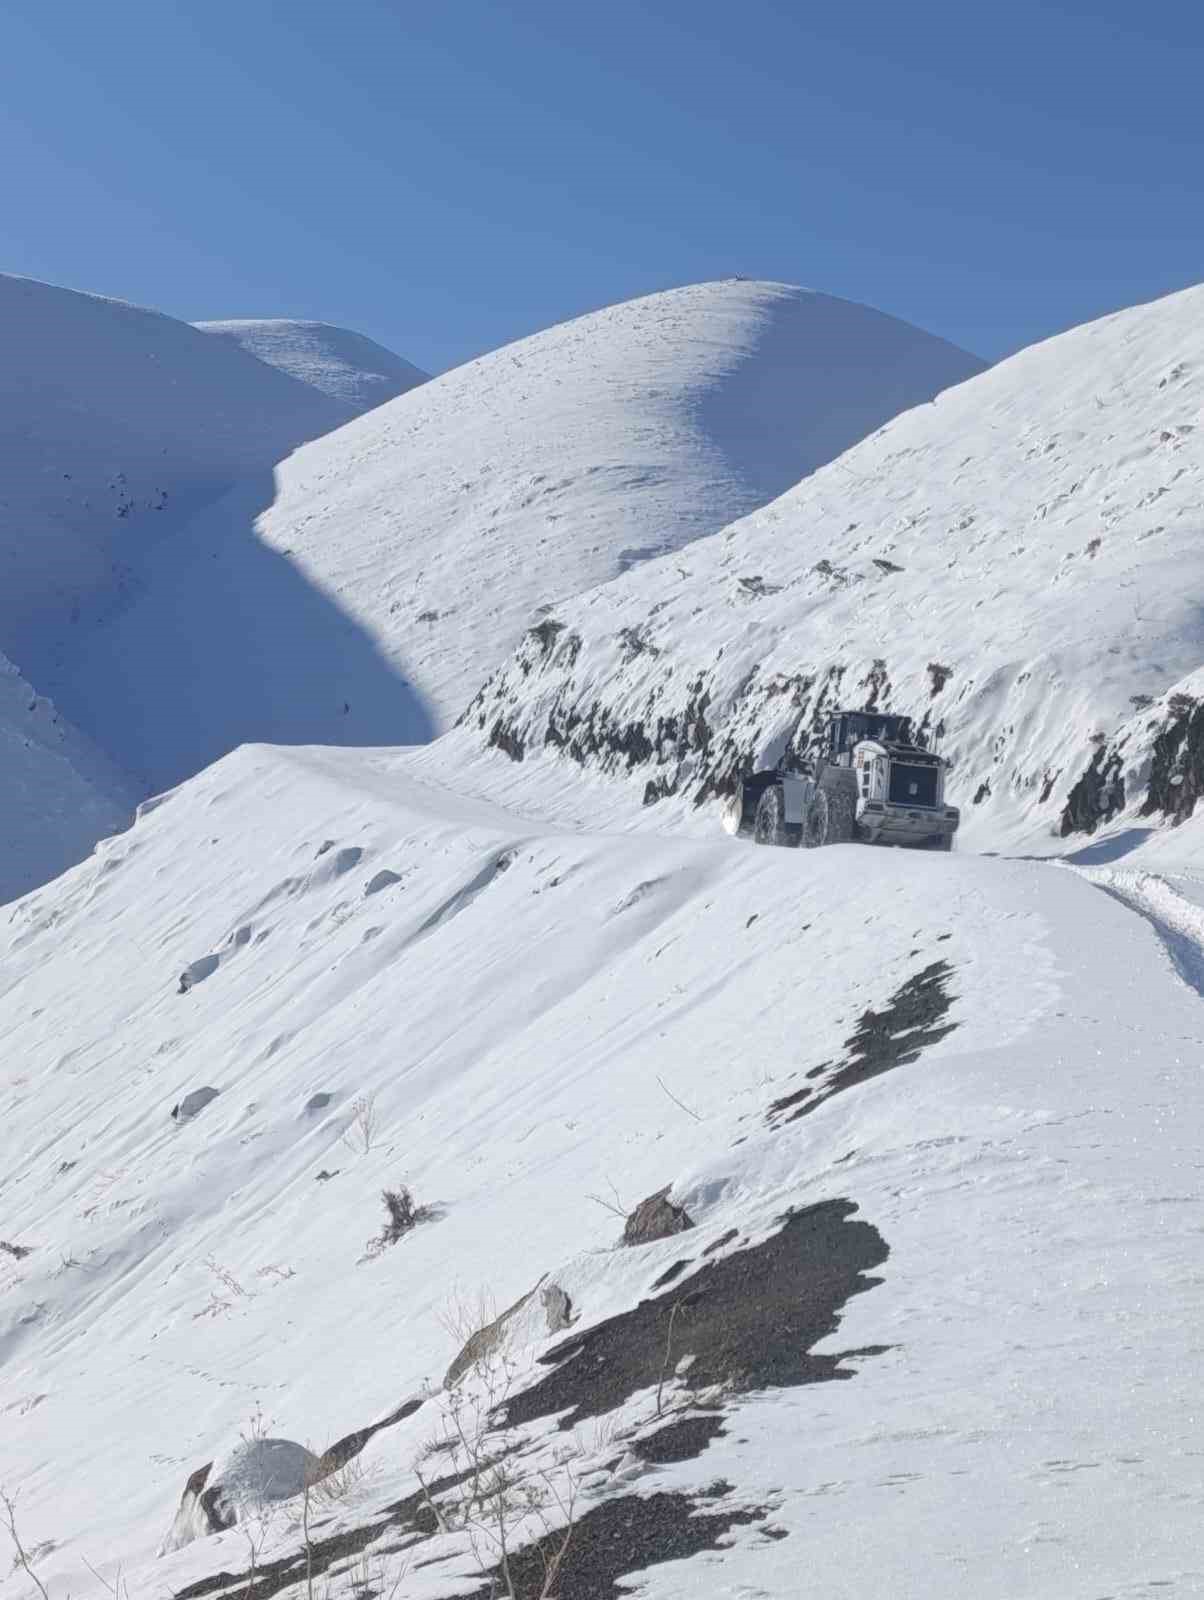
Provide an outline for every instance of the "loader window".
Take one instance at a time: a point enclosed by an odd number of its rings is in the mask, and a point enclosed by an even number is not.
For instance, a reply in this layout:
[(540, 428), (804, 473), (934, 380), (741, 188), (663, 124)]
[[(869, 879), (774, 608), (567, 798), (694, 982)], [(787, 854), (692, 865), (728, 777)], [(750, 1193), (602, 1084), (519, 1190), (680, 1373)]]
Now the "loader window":
[(892, 761), (890, 773), (889, 800), (894, 804), (932, 806), (936, 804), (937, 771), (935, 767), (923, 767)]

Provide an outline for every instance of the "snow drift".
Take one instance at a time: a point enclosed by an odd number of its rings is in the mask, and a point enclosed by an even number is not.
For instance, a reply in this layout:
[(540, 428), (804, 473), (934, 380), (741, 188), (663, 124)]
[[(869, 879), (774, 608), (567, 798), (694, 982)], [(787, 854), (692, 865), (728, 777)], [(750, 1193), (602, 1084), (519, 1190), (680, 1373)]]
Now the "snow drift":
[(235, 319), (194, 323), (199, 330), (229, 341), (269, 365), (314, 388), (340, 405), (342, 421), (349, 420), (428, 381), (429, 375), (362, 334), (321, 322), (291, 319)]
[[(675, 813), (729, 792), (738, 771), (806, 750), (828, 711), (842, 704), (904, 712), (954, 763), (947, 797), (963, 809), (962, 843), (1032, 848), (1092, 820), (1071, 795), (1127, 722), (1202, 665), (1199, 591), (1204, 571), (1204, 287), (1104, 319), (1043, 344), (897, 418), (777, 501), (670, 560), (658, 560), (549, 611), (473, 703), (464, 721), (478, 739), (520, 761), (551, 754), (634, 782), (648, 804), (676, 796)], [(1110, 787), (1102, 808), (1114, 815)]]

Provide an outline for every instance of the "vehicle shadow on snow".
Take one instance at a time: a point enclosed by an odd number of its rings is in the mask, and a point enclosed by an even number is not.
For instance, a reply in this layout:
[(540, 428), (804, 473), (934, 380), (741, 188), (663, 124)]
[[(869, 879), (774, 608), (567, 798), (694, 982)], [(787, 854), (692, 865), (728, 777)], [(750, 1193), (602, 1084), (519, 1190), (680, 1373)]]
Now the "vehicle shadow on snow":
[(98, 621), (55, 674), (51, 692), (61, 713), (90, 735), (121, 767), (156, 791), (173, 786), (244, 742), (373, 746), (425, 743), (437, 730), (420, 691), (381, 653), (372, 637), (284, 553), (268, 548), (255, 531), (255, 520), (275, 499), (274, 477), (265, 472), (245, 483), (144, 555), (123, 608)]

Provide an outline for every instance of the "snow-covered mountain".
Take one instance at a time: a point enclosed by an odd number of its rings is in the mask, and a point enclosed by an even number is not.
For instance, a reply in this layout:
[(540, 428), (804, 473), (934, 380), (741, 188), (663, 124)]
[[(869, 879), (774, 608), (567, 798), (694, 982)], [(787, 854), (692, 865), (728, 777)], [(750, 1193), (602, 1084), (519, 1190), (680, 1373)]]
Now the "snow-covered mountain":
[[(455, 732), (417, 751), (244, 747), (143, 806), (135, 826), (0, 918), (0, 1492), (0, 1532), (18, 1551), (3, 1596), (439, 1600), (607, 1600), (636, 1583), (647, 1600), (727, 1595), (1059, 1600), (1201, 1592), (1199, 1440), (1200, 995), (1204, 993), (1204, 682), (1191, 597), (1201, 516), (1199, 290), (1067, 335), (906, 414), (759, 513), (681, 549), (677, 531), (706, 532), (707, 493), (739, 503), (756, 475), (732, 444), (756, 370), (779, 400), (790, 383), (768, 348), (776, 319), (810, 314), (798, 292), (731, 284), (656, 299), (542, 337), (561, 353), (515, 388), (534, 341), (484, 361), (459, 413), (439, 379), (290, 458), (270, 511), (255, 479), (146, 556), (142, 596), (80, 655), (75, 694), (167, 770), (221, 753), (232, 730), (433, 731), (399, 669), (418, 606), (460, 586), (422, 689), (439, 709), (473, 651), (496, 650), (543, 578), (558, 595)], [(913, 710), (956, 760), (970, 843), (1028, 856), (750, 848), (719, 833), (709, 806), (740, 762), (773, 756), (838, 698)], [(588, 560), (634, 569), (577, 599), (565, 596), (571, 544), (547, 533), (555, 515), (594, 527)], [(0, 726), (52, 715), (12, 673)], [(515, 496), (559, 440), (562, 478), (523, 507)], [(391, 577), (417, 526), (430, 537), (430, 568)], [(71, 730), (59, 728), (73, 770), (104, 786)], [(729, 435), (703, 419), (727, 395)], [(390, 508), (404, 481), (412, 523)]]
[(496, 793), (549, 786), (548, 760), (564, 757), (591, 770), (623, 777), (677, 818), (729, 791), (738, 771), (804, 748), (837, 703), (906, 712), (954, 763), (949, 798), (963, 807), (963, 842), (979, 848), (1061, 849), (1062, 836), (1118, 815), (1174, 815), (1181, 802), (1151, 801), (1152, 741), (1183, 748), (1200, 687), (1193, 677), (1204, 662), (1198, 596), (1204, 569), (1204, 286), (1102, 320), (1034, 347), (895, 420), (767, 507), (712, 537), (549, 610), (474, 702), (465, 720), (474, 737), (535, 768), (519, 781), (485, 780)]
[[(270, 504), (273, 467), (298, 445), (336, 427), (365, 403), (376, 371), (390, 394), (420, 374), (353, 334), (292, 324), (295, 377), (283, 349), (275, 362), (157, 312), (27, 279), (0, 275), (0, 442), (0, 648), (19, 671), (0, 672), (0, 740), (7, 754), (0, 789), (0, 902), (62, 870), (128, 819), (135, 798), (146, 794), (146, 774), (130, 758), (138, 727), (136, 697), (112, 700), (100, 715), (69, 687), (85, 639), (144, 592), (149, 572), (188, 563), (198, 514), (237, 488), (237, 507)], [(223, 630), (242, 606), (257, 605), (262, 629), (307, 625), (317, 638), (339, 636), (342, 654), (355, 661), (354, 628), (277, 558), (250, 548), (208, 581), (226, 583), (226, 617), (210, 610), (203, 659), (177, 661), (169, 629), (158, 629), (135, 669), (162, 680), (178, 717), (211, 680)], [(287, 673), (289, 698), (305, 696), (305, 673), (272, 661), (260, 675), (243, 659), (251, 682)], [(226, 535), (251, 543), (250, 517)], [(286, 708), (274, 724), (284, 737), (290, 726)], [(180, 603), (190, 613), (201, 597), (198, 591)], [(392, 675), (382, 669), (378, 681), (392, 687)], [(304, 372), (306, 338), (312, 359)]]
[[(29, 1563), (53, 1600), (121, 1593), (258, 1595), (488, 1596), (506, 1550), (519, 1600), (545, 1594), (534, 1538), (553, 1561), (572, 1523), (558, 1594), (600, 1600), (637, 1577), (649, 1600), (734, 1593), (793, 1600), (800, 1588), (853, 1597), (1073, 1600), (1199, 1588), (1198, 1506), (1204, 1483), (1194, 1406), (1199, 1360), (1199, 992), (1204, 882), (1165, 861), (1162, 876), (844, 847), (798, 854), (671, 837), (558, 830), (414, 778), (412, 756), (248, 747), (166, 797), (89, 862), (11, 908), (0, 936), (1, 1113), (9, 1155), (0, 1174), (0, 1474)], [(267, 1435), (276, 1458), (343, 1463), (306, 1501), (219, 1464)], [(619, 1248), (625, 1213), (668, 1186), (659, 1241)], [(406, 1186), (423, 1220), (389, 1244), (380, 1192)], [(177, 1539), (203, 1535), (155, 1560), (189, 1479), (194, 1515)], [(35, 1586), (18, 1566), (2, 1591), (23, 1599)], [(1165, 839), (1198, 849), (1195, 820)]]
[(26, 279), (0, 275), (0, 325), (4, 330), (4, 359), (0, 366), (0, 437), (4, 442), (0, 488), (0, 646), (38, 687), (94, 622), (123, 606), (137, 590), (140, 564), (147, 550), (241, 480), (258, 475), (270, 488), (272, 467), (297, 445), (328, 431), (345, 420), (341, 403), (223, 341), (151, 310)]
[(287, 319), (236, 319), (199, 322), (193, 325), (207, 333), (226, 339), (260, 360), (313, 387), (337, 402), (343, 409), (342, 421), (351, 419), (428, 381), (429, 375), (362, 334), (318, 321)]
[(155, 788), (167, 787), (245, 739), (350, 745), (411, 743), (450, 723), (543, 609), (661, 550), (676, 549), (770, 498), (901, 409), (980, 369), (981, 363), (939, 340), (861, 306), (783, 286), (731, 281), (678, 290), (609, 308), (497, 351), (426, 384), (297, 452), (277, 469), (275, 486), (210, 510), (181, 544), (146, 563), (140, 593), (123, 612), (85, 638), (48, 688), (65, 712)]

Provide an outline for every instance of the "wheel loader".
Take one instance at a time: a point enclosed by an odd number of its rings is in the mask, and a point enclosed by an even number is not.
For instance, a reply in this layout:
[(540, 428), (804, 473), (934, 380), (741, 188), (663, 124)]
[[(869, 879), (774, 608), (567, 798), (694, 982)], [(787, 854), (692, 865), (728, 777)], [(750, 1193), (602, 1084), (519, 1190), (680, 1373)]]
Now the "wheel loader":
[(917, 745), (907, 717), (860, 711), (837, 711), (829, 717), (819, 756), (798, 768), (779, 767), (743, 775), (734, 794), (725, 804), (723, 824), (727, 831), (765, 845), (808, 848), (852, 841), (942, 851), (951, 851), (960, 820), (959, 810), (944, 803), (944, 787), (948, 763), (942, 757)]

